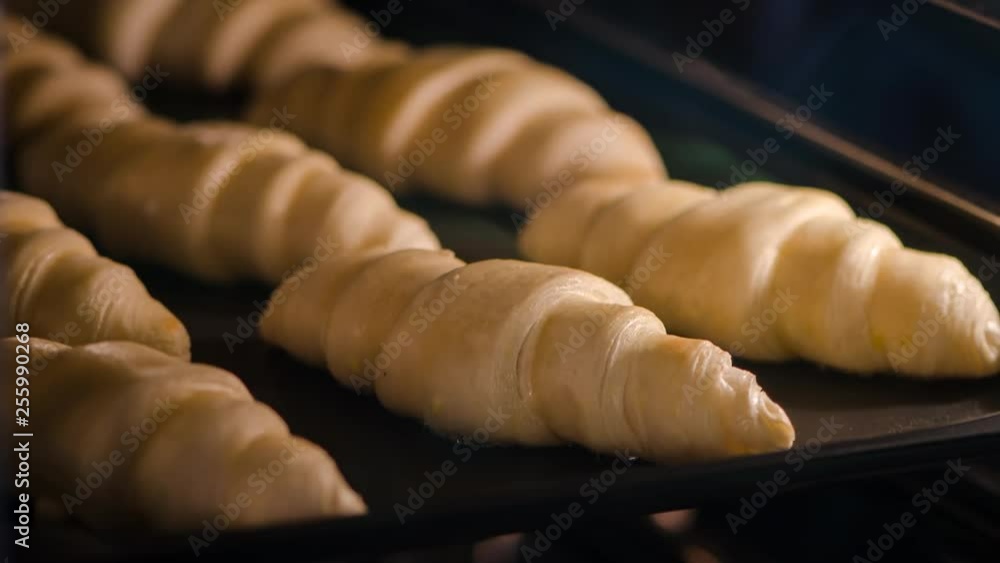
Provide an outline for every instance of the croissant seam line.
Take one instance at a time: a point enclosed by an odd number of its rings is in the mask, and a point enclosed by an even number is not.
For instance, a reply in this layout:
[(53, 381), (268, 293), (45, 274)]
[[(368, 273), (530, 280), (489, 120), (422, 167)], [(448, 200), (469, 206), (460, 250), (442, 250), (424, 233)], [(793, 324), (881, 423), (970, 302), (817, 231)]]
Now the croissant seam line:
[[(607, 393), (606, 388), (611, 372), (611, 367), (615, 359), (620, 355), (621, 343), (629, 332), (630, 328), (640, 323), (640, 318), (637, 316), (627, 320), (619, 329), (611, 341), (610, 352), (606, 357), (600, 391), (602, 400)], [(635, 426), (627, 411), (627, 391), (634, 374), (628, 371), (625, 378), (625, 382), (621, 387), (620, 397), (618, 397), (622, 415), (625, 421), (626, 426), (632, 435), (636, 437), (643, 446), (647, 446), (647, 436), (645, 432), (641, 432)], [(602, 424), (607, 435), (607, 422), (602, 416)], [(607, 414), (607, 410), (601, 409), (603, 413)]]

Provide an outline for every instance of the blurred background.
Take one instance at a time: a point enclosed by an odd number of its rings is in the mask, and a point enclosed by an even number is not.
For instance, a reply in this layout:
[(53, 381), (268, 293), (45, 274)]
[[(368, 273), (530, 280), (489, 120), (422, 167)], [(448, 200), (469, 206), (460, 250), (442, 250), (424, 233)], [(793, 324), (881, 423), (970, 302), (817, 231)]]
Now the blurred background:
[[(992, 196), (1000, 194), (996, 156), (1000, 141), (1000, 68), (997, 58), (1000, 53), (1000, 2), (919, 0), (879, 1), (708, 0), (700, 2), (650, 2), (642, 0), (520, 0), (483, 3), (449, 1), (417, 4), (399, 14), (383, 32), (417, 42), (461, 41), (511, 45), (571, 69), (621, 105), (648, 105), (666, 112), (688, 85), (698, 85), (713, 91), (701, 93), (706, 97), (729, 97), (728, 88), (742, 88), (794, 107), (806, 102), (812, 87), (823, 84), (834, 93), (835, 103), (824, 104), (815, 122), (899, 164), (933, 142), (935, 128), (949, 125), (962, 135), (962, 152), (935, 165), (934, 173), (968, 189)], [(348, 1), (351, 6), (368, 15), (383, 7), (384, 1)], [(672, 56), (678, 52), (692, 61), (678, 66)], [(682, 157), (668, 154), (668, 165)], [(677, 83), (657, 80), (668, 76)], [(621, 56), (638, 64), (625, 64)]]

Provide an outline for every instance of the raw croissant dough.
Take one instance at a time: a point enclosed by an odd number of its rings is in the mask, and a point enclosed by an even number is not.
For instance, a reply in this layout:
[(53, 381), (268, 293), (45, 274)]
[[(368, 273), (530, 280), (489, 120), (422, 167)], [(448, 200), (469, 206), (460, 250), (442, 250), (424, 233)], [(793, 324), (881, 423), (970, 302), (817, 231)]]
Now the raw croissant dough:
[[(73, 115), (103, 110), (109, 120), (118, 120), (141, 115), (144, 110), (134, 104), (127, 105), (128, 86), (117, 73), (86, 61), (73, 46), (39, 32), (29, 38), (23, 35), (23, 22), (6, 15), (3, 19), (4, 36), (8, 38), (19, 37), (20, 41), (4, 42), (5, 53), (0, 65), (0, 75), (3, 83), (5, 126), (6, 138), (15, 145), (31, 138), (42, 129), (70, 120)], [(57, 156), (61, 162), (65, 156), (65, 151)], [(53, 168), (46, 162), (45, 170), (49, 171)]]
[(479, 204), (500, 201), (518, 208), (524, 207), (543, 191), (562, 191), (580, 178), (606, 178), (618, 181), (645, 182), (661, 179), (666, 173), (658, 153), (646, 131), (628, 117), (611, 110), (596, 92), (566, 73), (510, 50), (440, 47), (421, 50), (406, 58), (348, 69), (317, 67), (303, 70), (288, 81), (262, 91), (248, 113), (248, 121), (262, 123), (274, 103), (289, 104), (318, 118), (290, 126), (301, 137), (395, 190), (414, 184), (428, 191), (463, 202)]
[[(309, 141), (397, 189), (402, 180), (392, 174), (417, 148), (430, 153), (408, 178), (430, 191), (458, 201), (481, 203), (499, 199), (513, 206), (533, 210), (519, 239), (523, 255), (536, 261), (581, 268), (620, 283), (642, 267), (652, 248), (672, 256), (631, 294), (637, 304), (649, 308), (680, 334), (707, 339), (751, 358), (774, 360), (801, 357), (855, 372), (893, 371), (914, 376), (986, 376), (1000, 371), (1000, 322), (997, 311), (981, 284), (955, 258), (906, 249), (885, 226), (859, 219), (835, 194), (815, 189), (756, 184), (735, 188), (720, 197), (717, 191), (667, 179), (656, 149), (640, 126), (612, 113), (592, 90), (569, 76), (512, 52), (488, 49), (428, 48), (405, 60), (353, 69), (313, 68), (262, 94), (250, 112), (250, 121), (261, 123), (272, 104), (295, 102), (323, 118), (292, 126)], [(480, 99), (479, 109), (445, 127), (463, 100)], [(775, 300), (799, 297), (786, 314), (770, 310)], [(445, 130), (448, 138), (423, 150), (436, 127)], [(488, 82), (495, 82), (496, 94), (482, 96)], [(620, 117), (621, 133), (611, 124)]]
[[(244, 0), (237, 5), (197, 0), (149, 0), (123, 3), (112, 0), (97, 0), (78, 7), (66, 6), (49, 25), (83, 44), (135, 80), (147, 72), (146, 65), (162, 65), (174, 79), (223, 90), (238, 82), (251, 82), (261, 93), (248, 119), (266, 126), (276, 106), (309, 116), (289, 123), (289, 129), (352, 167), (396, 189), (412, 183), (445, 196), (476, 204), (499, 200), (520, 208), (544, 189), (543, 182), (567, 187), (579, 177), (604, 177), (641, 181), (660, 179), (664, 173), (662, 160), (646, 132), (628, 116), (612, 111), (596, 92), (567, 74), (510, 50), (451, 47), (411, 50), (399, 43), (380, 39), (378, 26), (324, 0)], [(15, 0), (14, 9), (26, 14), (35, 8), (30, 0)]]
[[(330, 156), (306, 148), (297, 138), (279, 130), (292, 120), (308, 120), (276, 107), (267, 129), (222, 122), (204, 122), (178, 125), (146, 115), (134, 101), (130, 102), (124, 85), (114, 77), (101, 104), (91, 96), (75, 99), (72, 87), (62, 92), (59, 103), (43, 103), (34, 95), (12, 96), (6, 109), (15, 138), (28, 138), (18, 147), (18, 171), (28, 191), (49, 200), (69, 223), (95, 235), (96, 239), (116, 255), (159, 262), (209, 281), (224, 281), (251, 276), (275, 283), (305, 260), (321, 261), (333, 254), (372, 249), (439, 248), (438, 241), (422, 219), (398, 208), (390, 195), (371, 180), (340, 168)], [(37, 92), (50, 83), (84, 83), (103, 81), (105, 69), (63, 63), (65, 50), (43, 47), (60, 42), (40, 35), (21, 51), (7, 56), (5, 74), (17, 91)], [(31, 121), (16, 118), (31, 114)], [(79, 149), (72, 157), (69, 146)]]
[(0, 337), (13, 335), (15, 323), (29, 323), (32, 334), (45, 335), (74, 345), (102, 341), (117, 340), (138, 342), (184, 359), (190, 358), (190, 339), (184, 327), (160, 302), (152, 298), (130, 268), (99, 256), (88, 240), (77, 232), (64, 227), (49, 204), (34, 197), (7, 191), (0, 191), (0, 291), (6, 305), (0, 312)]
[[(315, 117), (289, 126), (308, 141), (397, 190), (411, 183), (448, 198), (477, 204), (497, 200), (534, 211), (519, 241), (524, 254), (533, 260), (582, 268), (619, 282), (661, 241), (676, 256), (633, 293), (637, 304), (650, 308), (679, 333), (707, 338), (740, 354), (763, 359), (802, 357), (860, 373), (891, 370), (914, 376), (989, 375), (1000, 370), (1000, 327), (997, 310), (980, 283), (954, 258), (901, 248), (899, 241), (884, 226), (858, 219), (837, 196), (820, 190), (754, 185), (721, 197), (705, 188), (665, 180), (665, 170), (655, 147), (642, 127), (612, 110), (586, 85), (559, 71), (509, 50), (448, 47), (425, 49), (352, 66), (334, 63), (301, 69), (263, 89), (249, 112), (249, 120), (262, 124), (271, 119), (271, 109), (284, 104)], [(773, 315), (774, 299), (787, 295), (801, 296), (786, 314)], [(776, 318), (761, 325), (760, 314)]]
[[(208, 365), (187, 363), (142, 345), (126, 342), (104, 342), (71, 348), (34, 337), (30, 341), (32, 432), (46, 438), (32, 443), (32, 490), (51, 503), (64, 507), (89, 526), (100, 529), (144, 527), (162, 530), (188, 530), (201, 528), (203, 520), (212, 520), (243, 494), (251, 499), (231, 525), (245, 527), (290, 520), (366, 513), (365, 504), (345, 481), (333, 459), (320, 447), (292, 434), (280, 416), (267, 406), (255, 401), (236, 375)], [(113, 471), (85, 498), (76, 497), (79, 479), (96, 471), (97, 464), (105, 464)], [(15, 338), (0, 340), (0, 365), (13, 368), (16, 354), (25, 352)]]
[[(403, 56), (407, 50), (401, 43), (381, 40), (379, 27), (326, 0), (241, 0), (237, 2), (193, 0), (90, 0), (61, 6), (59, 13), (50, 18), (47, 29), (66, 35), (112, 64), (132, 80), (142, 77), (148, 65), (162, 65), (175, 79), (204, 85), (219, 90), (230, 89), (234, 84), (247, 82), (259, 86), (281, 81), (312, 65), (349, 67)], [(29, 15), (37, 10), (37, 0), (11, 0), (13, 11)]]
[[(181, 127), (144, 117), (122, 120), (95, 153), (72, 170), (70, 183), (30, 182), (54, 201), (63, 202), (111, 248), (121, 254), (154, 258), (212, 280), (250, 273), (275, 281), (292, 256), (300, 257), (330, 216), (337, 218), (341, 238), (355, 235), (346, 252), (329, 257), (301, 289), (296, 278), (278, 287), (288, 298), (271, 300), (275, 308), (261, 332), (310, 362), (327, 362), (338, 376), (364, 365), (401, 323), (413, 322), (418, 345), (406, 346), (385, 379), (372, 382), (380, 399), (394, 411), (420, 417), (444, 432), (474, 432), (494, 410), (515, 413), (495, 439), (531, 444), (574, 441), (600, 451), (623, 450), (655, 459), (717, 457), (787, 448), (795, 435), (786, 414), (763, 393), (752, 374), (732, 367), (728, 354), (706, 342), (670, 337), (652, 313), (635, 307), (621, 290), (592, 276), (558, 268), (507, 261), (490, 261), (466, 266), (448, 254), (425, 250), (385, 253), (400, 246), (435, 248), (437, 244), (423, 223), (399, 211), (373, 183), (332, 168), (332, 163), (281, 133), (247, 161), (237, 157), (251, 129), (219, 124)], [(549, 139), (552, 150), (532, 152), (531, 171), (559, 164), (559, 139), (581, 138), (604, 127), (616, 116), (590, 91), (556, 101), (557, 95), (538, 107), (587, 111), (577, 125), (564, 127)], [(542, 76), (563, 96), (570, 78), (545, 69), (514, 53), (497, 51), (483, 57), (445, 48), (426, 57), (426, 64), (447, 66), (443, 86), (466, 79), (494, 59)], [(81, 125), (77, 122), (42, 132), (22, 153), (22, 170), (36, 170), (74, 140)], [(171, 213), (191, 195), (177, 186), (203, 186), (235, 159), (235, 170), (189, 216)], [(469, 149), (487, 156), (513, 140), (494, 136), (488, 124), (469, 119)], [(296, 191), (337, 176), (361, 186), (333, 202), (319, 188), (298, 200)], [(649, 143), (642, 132), (608, 153), (607, 165), (592, 167), (612, 175), (634, 157), (627, 143)], [(456, 303), (439, 323), (413, 317), (427, 303), (434, 312), (438, 293)], [(173, 45), (169, 56), (184, 68), (194, 46)], [(535, 115), (512, 106), (503, 119), (517, 125)], [(182, 3), (174, 26), (202, 8)], [(517, 168), (522, 157), (511, 157), (511, 167), (497, 174), (530, 177)], [(425, 169), (431, 175), (451, 174), (441, 162)], [(268, 233), (241, 229), (249, 215), (251, 225), (267, 225)], [(577, 341), (591, 328), (597, 345)], [(653, 177), (663, 172), (658, 159), (649, 160)], [(431, 102), (448, 93), (431, 84)], [(465, 282), (471, 284), (470, 292), (447, 296)], [(460, 165), (461, 174), (477, 172), (470, 161)], [(400, 139), (380, 132), (375, 144)], [(466, 178), (473, 185), (488, 181), (482, 175)], [(349, 94), (357, 98), (370, 92), (352, 87)], [(378, 107), (398, 101), (379, 95)], [(413, 72), (399, 73), (404, 88)], [(328, 125), (311, 116), (297, 121)], [(378, 63), (390, 68), (392, 56)], [(422, 322), (432, 328), (423, 337)]]
[(421, 419), (440, 432), (471, 435), (495, 415), (504, 420), (490, 440), (535, 445), (574, 442), (600, 452), (622, 451), (656, 460), (711, 458), (784, 449), (791, 445), (795, 433), (784, 411), (763, 392), (752, 374), (733, 367), (728, 353), (707, 342), (670, 336), (652, 312), (633, 306), (622, 289), (587, 273), (558, 267), (504, 260), (490, 260), (466, 265), (447, 251), (405, 250), (387, 254), (373, 253), (338, 257), (324, 264), (304, 282), (286, 282), (272, 295), (272, 313), (261, 326), (261, 336), (313, 365), (325, 363), (341, 384), (373, 392), (389, 410)]
[(707, 339), (754, 359), (775, 360), (801, 357), (854, 372), (894, 371), (913, 376), (986, 376), (1000, 371), (1000, 315), (982, 284), (954, 257), (905, 248), (885, 225), (856, 217), (847, 203), (829, 191), (757, 182), (740, 185), (722, 192), (682, 182), (666, 182), (656, 186), (611, 190), (600, 182), (582, 184), (555, 201), (528, 223), (519, 240), (523, 254), (535, 260), (582, 268), (611, 280), (621, 280), (642, 267), (652, 248), (670, 256), (631, 294), (637, 303), (652, 310), (678, 333)]

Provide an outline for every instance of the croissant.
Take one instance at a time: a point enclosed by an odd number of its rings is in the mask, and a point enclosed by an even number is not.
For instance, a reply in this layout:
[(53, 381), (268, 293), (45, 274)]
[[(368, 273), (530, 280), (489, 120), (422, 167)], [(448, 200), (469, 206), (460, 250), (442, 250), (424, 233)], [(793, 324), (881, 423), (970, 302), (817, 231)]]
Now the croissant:
[[(287, 102), (318, 118), (291, 123), (291, 130), (397, 191), (412, 183), (450, 199), (476, 204), (498, 200), (533, 213), (519, 239), (523, 253), (534, 260), (583, 268), (614, 281), (626, 281), (647, 253), (652, 235), (676, 256), (632, 292), (637, 304), (650, 308), (681, 334), (708, 338), (740, 355), (769, 360), (801, 357), (861, 374), (889, 370), (913, 376), (984, 375), (998, 372), (998, 328), (996, 308), (978, 280), (953, 258), (906, 249), (886, 227), (856, 218), (843, 201), (826, 191), (776, 187), (736, 190), (721, 199), (733, 205), (716, 206), (716, 193), (693, 185), (665, 181), (665, 169), (647, 133), (627, 117), (612, 112), (595, 92), (566, 74), (508, 50), (447, 47), (427, 49), (350, 68), (343, 66), (307, 68), (262, 90), (247, 116), (257, 124), (270, 119), (270, 109)], [(740, 276), (721, 274), (721, 258), (705, 266), (705, 251), (738, 258)], [(815, 283), (808, 265), (823, 263), (822, 283)], [(776, 314), (799, 294), (808, 296), (787, 314)], [(725, 232), (728, 246), (711, 238)], [(806, 218), (830, 218), (818, 226)], [(781, 284), (796, 279), (797, 290)]]
[[(201, 122), (179, 125), (138, 112), (114, 118), (118, 95), (106, 96), (102, 106), (87, 98), (76, 101), (70, 89), (59, 106), (36, 107), (33, 96), (14, 97), (8, 115), (37, 114), (39, 123), (47, 123), (17, 147), (19, 176), (29, 192), (46, 198), (73, 225), (94, 234), (95, 239), (115, 255), (155, 261), (213, 282), (249, 277), (276, 282), (293, 269), (326, 259), (331, 254), (369, 249), (436, 248), (440, 245), (424, 220), (399, 208), (390, 195), (369, 179), (343, 169), (330, 156), (308, 149), (300, 140), (280, 130), (299, 116), (277, 107), (267, 129), (222, 122)], [(19, 72), (10, 77), (28, 90), (51, 74), (63, 75), (64, 82), (90, 80), (92, 67), (37, 64), (32, 72)], [(24, 67), (17, 52), (8, 57), (13, 67)]]
[(290, 128), (309, 142), (397, 191), (415, 185), (439, 195), (467, 203), (484, 204), (497, 200), (521, 209), (545, 191), (558, 192), (584, 178), (605, 178), (642, 183), (662, 179), (666, 170), (647, 132), (625, 115), (612, 111), (595, 91), (566, 73), (510, 50), (440, 47), (424, 49), (407, 58), (346, 69), (315, 67), (304, 70), (287, 81), (262, 90), (248, 112), (248, 121), (263, 123), (274, 104), (293, 104), (317, 119), (293, 124)]
[(680, 334), (709, 339), (740, 355), (763, 360), (780, 360), (799, 357), (858, 373), (893, 371), (911, 376), (985, 376), (1000, 371), (1000, 315), (982, 284), (954, 257), (906, 248), (885, 225), (857, 217), (845, 201), (828, 191), (758, 182), (743, 184), (721, 192), (682, 182), (613, 191), (600, 182), (582, 184), (558, 199), (528, 222), (518, 241), (523, 254), (534, 260), (578, 267), (617, 282), (645, 267), (650, 247), (668, 256), (630, 293), (637, 303), (650, 309)]
[[(72, 114), (92, 112), (103, 108), (109, 120), (118, 120), (141, 113), (142, 109), (128, 103), (129, 88), (120, 76), (113, 71), (85, 61), (73, 46), (36, 30), (32, 37), (24, 37), (24, 23), (6, 15), (3, 19), (4, 35), (11, 40), (1, 64), (4, 87), (4, 110), (8, 140), (16, 144), (32, 137), (41, 129), (70, 119)], [(48, 162), (43, 169), (50, 170)]]
[[(399, 42), (380, 40), (381, 28), (326, 0), (242, 0), (238, 2), (193, 0), (92, 0), (85, 3), (69, 3), (51, 18), (47, 28), (67, 36), (109, 62), (133, 81), (141, 77), (147, 65), (161, 64), (179, 80), (219, 90), (231, 89), (234, 85), (247, 83), (258, 86), (280, 81), (311, 65), (348, 67), (401, 56), (407, 49)], [(37, 9), (36, 0), (12, 0), (13, 10), (28, 15)]]
[(788, 448), (795, 434), (785, 412), (763, 392), (752, 374), (732, 366), (730, 355), (708, 342), (670, 336), (652, 312), (633, 306), (623, 290), (590, 274), (565, 268), (505, 260), (492, 260), (465, 264), (448, 251), (412, 250), (339, 256), (323, 264), (308, 279), (285, 282), (274, 291), (260, 336), (306, 362), (326, 365), (338, 381), (361, 392), (372, 391), (383, 405), (395, 413), (421, 419), (438, 432), (467, 435), (488, 427), (491, 441), (536, 445), (574, 442), (600, 452), (622, 451), (655, 460), (711, 458)]
[(134, 342), (105, 342), (69, 347), (34, 337), (25, 345), (12, 337), (0, 341), (0, 354), (4, 366), (15, 366), (15, 354), (30, 353), (31, 432), (45, 438), (32, 442), (32, 491), (50, 503), (58, 505), (90, 527), (101, 529), (140, 527), (170, 531), (202, 528), (204, 521), (244, 527), (296, 519), (366, 513), (364, 502), (347, 484), (333, 459), (319, 446), (291, 434), (283, 419), (266, 405), (255, 401), (241, 381), (229, 372), (203, 364), (191, 364)]
[[(473, 356), (447, 344), (454, 334), (431, 335), (393, 380), (407, 381), (406, 388), (380, 385), (377, 395), (393, 410), (421, 418), (444, 432), (470, 432), (473, 418), (516, 405), (516, 421), (497, 439), (531, 444), (574, 441), (600, 451), (625, 448), (654, 459), (721, 456), (789, 447), (794, 433), (785, 413), (762, 392), (750, 373), (733, 368), (728, 354), (710, 344), (669, 336), (651, 313), (634, 307), (622, 291), (587, 274), (503, 260), (465, 266), (449, 255), (426, 250), (385, 254), (398, 244), (358, 244), (326, 261), (307, 291), (298, 276), (285, 281), (270, 302), (282, 311), (264, 332), (309, 362), (328, 362), (334, 373), (343, 374), (341, 361), (360, 367), (380, 332), (332, 330), (326, 338), (325, 303), (318, 306), (307, 295), (327, 302), (346, 278), (343, 268), (363, 267), (363, 259), (385, 255), (386, 271), (358, 271), (377, 292), (329, 304), (361, 303), (370, 311), (363, 325), (388, 330), (423, 288), (436, 288), (433, 272), (444, 266), (464, 272), (484, 288), (474, 298), (462, 297), (462, 310), (471, 311), (490, 293), (519, 310), (516, 322), (497, 312), (479, 318)], [(236, 126), (204, 126), (182, 139), (171, 124), (146, 118), (123, 121), (102, 146), (115, 156), (92, 158), (76, 179), (102, 185), (93, 194), (52, 194), (52, 200), (86, 199), (79, 205), (105, 245), (125, 255), (150, 256), (210, 279), (224, 278), (248, 264), (270, 281), (287, 261), (268, 261), (268, 249), (283, 245), (281, 230), (256, 239), (231, 226), (214, 229), (215, 215), (230, 214), (226, 194), (233, 192), (245, 206), (269, 206), (268, 198), (228, 187), (241, 177), (229, 178), (192, 217), (193, 226), (187, 230), (157, 215), (179, 203), (172, 185), (194, 185), (221, 168), (218, 155), (237, 143)], [(444, 75), (462, 77), (495, 59), (549, 78), (553, 85), (573, 84), (568, 78), (510, 52), (497, 51), (484, 58), (446, 49), (432, 52), (425, 65), (462, 63)], [(550, 168), (559, 161), (558, 139), (580, 138), (585, 131), (601, 131), (611, 114), (597, 95), (585, 90), (572, 98), (593, 112), (548, 140), (551, 150), (533, 153), (532, 168)], [(66, 131), (50, 130), (23, 152), (23, 169), (42, 162), (67, 143)], [(577, 354), (580, 322), (611, 319), (599, 332), (608, 345)], [(419, 383), (427, 365), (460, 379), (463, 367), (475, 368), (478, 376), (448, 395), (448, 375)], [(380, 240), (404, 240), (410, 248), (435, 248), (437, 243), (415, 219), (407, 237), (392, 238), (392, 228)], [(261, 152), (279, 159), (302, 152), (304, 147), (275, 133), (276, 142)], [(615, 149), (605, 165), (592, 166), (611, 175), (627, 161), (642, 162), (626, 149)], [(645, 399), (651, 393), (673, 402), (669, 427)], [(492, 370), (481, 360), (523, 350), (528, 366), (503, 360)], [(545, 405), (517, 400), (522, 391), (514, 385), (536, 384)], [(459, 398), (482, 388), (497, 390), (469, 408), (458, 405)], [(288, 220), (301, 233), (316, 233), (314, 221)], [(557, 406), (566, 392), (579, 397), (579, 409)], [(312, 220), (326, 208), (313, 200), (302, 206)], [(656, 174), (637, 174), (636, 179), (663, 174), (658, 157), (649, 163)], [(577, 372), (589, 374), (587, 387), (568, 380)], [(260, 174), (248, 174), (262, 191), (271, 188)], [(622, 136), (639, 144), (649, 140), (637, 127), (638, 134)], [(487, 343), (504, 342), (503, 354), (491, 354)], [(231, 217), (259, 217), (260, 213), (242, 208)], [(395, 69), (392, 56), (370, 66)], [(602, 392), (608, 377), (618, 377), (611, 393)], [(564, 354), (582, 357), (564, 370)], [(529, 178), (515, 166), (500, 173)], [(448, 174), (441, 165), (427, 168), (429, 174)], [(494, 141), (479, 139), (475, 146), (494, 148)], [(604, 372), (594, 373), (595, 360), (603, 358)], [(102, 220), (102, 213), (113, 213), (118, 221)], [(351, 89), (351, 96), (365, 96), (364, 89)], [(394, 99), (379, 97), (379, 104), (394, 104)], [(303, 315), (311, 319), (298, 323), (290, 319)], [(375, 221), (359, 221), (358, 231)], [(503, 118), (517, 125), (513, 113)], [(370, 204), (356, 209), (373, 212)], [(672, 377), (658, 373), (665, 366)], [(638, 385), (625, 386), (629, 377)]]
[[(503, 202), (521, 208), (544, 191), (570, 186), (580, 178), (603, 177), (640, 181), (661, 179), (665, 166), (647, 133), (629, 117), (611, 110), (596, 92), (570, 75), (510, 50), (448, 47), (412, 51), (397, 42), (380, 40), (382, 20), (365, 22), (349, 12), (320, 0), (275, 1), (245, 0), (238, 5), (197, 0), (151, 0), (127, 3), (99, 0), (88, 4), (79, 17), (67, 9), (53, 17), (49, 26), (81, 42), (136, 80), (152, 62), (168, 68), (178, 80), (223, 90), (238, 82), (251, 82), (260, 93), (248, 114), (250, 122), (268, 124), (275, 107), (290, 107), (311, 117), (288, 124), (290, 130), (354, 168), (397, 190), (412, 184), (469, 203)], [(31, 2), (15, 1), (15, 10), (31, 11)]]
[(34, 197), (0, 190), (0, 263), (3, 267), (0, 289), (7, 305), (0, 313), (0, 336), (12, 336), (15, 324), (28, 323), (33, 334), (43, 334), (68, 344), (79, 344), (112, 340), (134, 341), (185, 359), (190, 357), (190, 340), (184, 326), (159, 302), (151, 297), (141, 282), (130, 268), (99, 256), (88, 240), (77, 232), (64, 227), (49, 204)]

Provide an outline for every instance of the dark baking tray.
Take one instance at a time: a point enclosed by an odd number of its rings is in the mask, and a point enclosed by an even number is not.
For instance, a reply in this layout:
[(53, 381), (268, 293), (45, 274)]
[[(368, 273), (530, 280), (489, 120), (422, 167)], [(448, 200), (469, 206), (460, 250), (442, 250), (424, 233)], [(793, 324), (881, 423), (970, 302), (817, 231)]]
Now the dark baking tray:
[[(254, 394), (284, 415), (293, 430), (325, 446), (337, 459), (349, 481), (365, 497), (372, 511), (368, 517), (325, 521), (255, 530), (226, 532), (201, 555), (238, 559), (279, 555), (288, 562), (434, 544), (450, 544), (515, 530), (529, 530), (548, 524), (551, 512), (564, 512), (572, 501), (584, 504), (587, 516), (625, 516), (693, 506), (706, 501), (731, 498), (738, 509), (738, 497), (756, 492), (756, 482), (771, 480), (780, 469), (792, 476), (785, 490), (940, 464), (951, 458), (969, 459), (1000, 450), (1000, 380), (934, 383), (902, 380), (891, 377), (855, 378), (803, 363), (773, 365), (739, 362), (756, 372), (764, 388), (786, 408), (797, 428), (799, 446), (815, 445), (823, 419), (843, 426), (829, 442), (789, 459), (787, 453), (741, 458), (723, 462), (670, 466), (636, 463), (590, 506), (580, 490), (585, 482), (610, 467), (613, 460), (573, 447), (532, 449), (502, 446), (479, 449), (468, 457), (454, 453), (454, 442), (431, 432), (415, 421), (393, 417), (372, 400), (337, 385), (324, 371), (305, 367), (253, 337), (230, 352), (222, 338), (269, 293), (266, 287), (217, 288), (199, 284), (156, 268), (139, 267), (151, 291), (181, 317), (192, 333), (195, 360), (223, 366), (242, 376)], [(432, 219), (444, 239), (470, 258), (512, 255), (512, 238), (505, 224), (506, 214), (477, 214), (428, 201), (406, 202)], [(192, 556), (186, 535), (164, 538), (74, 536), (74, 552), (130, 558), (141, 552), (143, 560)], [(930, 226), (901, 218), (890, 221), (905, 241), (953, 252), (972, 266), (983, 252), (949, 239)], [(408, 489), (426, 482), (425, 472), (438, 470), (449, 459), (460, 467), (402, 526), (393, 506), (407, 503)], [(986, 282), (995, 300), (1000, 296), (1000, 283)]]
[[(507, 446), (481, 448), (468, 456), (455, 454), (455, 442), (430, 431), (417, 422), (392, 416), (370, 398), (361, 398), (336, 384), (323, 370), (310, 369), (253, 338), (229, 351), (221, 334), (235, 331), (238, 319), (255, 310), (252, 303), (267, 297), (266, 287), (219, 288), (202, 285), (155, 268), (139, 268), (151, 291), (177, 313), (192, 332), (195, 360), (223, 366), (242, 376), (254, 394), (284, 415), (293, 430), (321, 444), (336, 457), (349, 481), (366, 498), (372, 513), (365, 518), (337, 519), (256, 530), (224, 532), (202, 555), (232, 558), (279, 556), (285, 561), (318, 559), (416, 546), (449, 544), (550, 524), (551, 512), (564, 512), (572, 501), (584, 504), (586, 516), (626, 516), (694, 506), (706, 501), (732, 498), (736, 510), (740, 497), (757, 491), (756, 482), (771, 480), (780, 469), (791, 477), (781, 491), (941, 464), (952, 458), (970, 459), (1000, 451), (1000, 379), (936, 383), (900, 380), (892, 377), (856, 378), (803, 363), (773, 365), (739, 362), (756, 372), (763, 386), (788, 412), (797, 429), (799, 446), (808, 447), (790, 459), (786, 453), (741, 458), (722, 462), (669, 466), (636, 463), (590, 505), (592, 494), (581, 495), (582, 485), (612, 465), (613, 459), (572, 447), (531, 449)], [(439, 233), (463, 233), (462, 248), (477, 247), (476, 232), (490, 255), (506, 255), (511, 243), (492, 219), (425, 202), (412, 202), (429, 216), (444, 220)], [(137, 549), (144, 559), (192, 556), (186, 535), (166, 538), (115, 537), (82, 539), (75, 551), (109, 548), (108, 554), (133, 558)], [(449, 459), (460, 468), (402, 525), (393, 508), (398, 503), (407, 504), (408, 488), (416, 488)], [(936, 235), (929, 226), (893, 224), (906, 241), (937, 240), (939, 247), (969, 258), (977, 251)], [(817, 442), (824, 419), (844, 426), (826, 443)], [(998, 283), (988, 283), (993, 298), (1000, 296)], [(479, 253), (465, 251), (468, 259)]]
[[(783, 491), (943, 464), (951, 458), (971, 459), (1000, 451), (1000, 380), (933, 382), (908, 381), (886, 376), (859, 379), (805, 363), (774, 365), (736, 361), (754, 371), (770, 394), (786, 408), (798, 431), (797, 447), (817, 446), (824, 419), (842, 426), (829, 441), (790, 458), (786, 452), (717, 462), (666, 466), (636, 462), (591, 504), (580, 487), (609, 468), (614, 460), (573, 447), (531, 449), (505, 446), (478, 449), (467, 459), (454, 451), (455, 442), (431, 432), (415, 421), (391, 416), (375, 401), (338, 386), (324, 371), (303, 366), (253, 337), (230, 353), (221, 336), (254, 310), (253, 301), (267, 298), (268, 288), (254, 284), (225, 289), (196, 283), (157, 268), (139, 265), (137, 269), (151, 291), (182, 318), (192, 334), (195, 360), (219, 365), (242, 376), (254, 394), (284, 415), (294, 431), (324, 446), (335, 456), (351, 484), (366, 498), (372, 513), (361, 518), (327, 520), (224, 533), (198, 558), (308, 560), (338, 558), (420, 546), (455, 544), (514, 530), (529, 531), (552, 524), (550, 514), (564, 512), (573, 501), (584, 505), (584, 518), (633, 516), (729, 499), (737, 510), (741, 496), (748, 496), (782, 470), (791, 477)], [(651, 128), (675, 176), (713, 184), (746, 149), (766, 139), (770, 127), (748, 110), (707, 97), (701, 90), (679, 83), (566, 29), (561, 36), (560, 51), (595, 54), (604, 65), (632, 81), (601, 89), (617, 105)], [(881, 217), (911, 246), (955, 254), (974, 271), (1000, 248), (1000, 235), (990, 210), (978, 206), (974, 214), (920, 191), (902, 199)], [(841, 193), (854, 205), (867, 205), (889, 182), (859, 160), (796, 136), (768, 164), (761, 176), (791, 183), (820, 185)], [(467, 260), (515, 256), (514, 225), (507, 210), (472, 211), (421, 197), (401, 202), (428, 217), (444, 242)], [(33, 532), (39, 540), (33, 559), (61, 557), (152, 561), (193, 557), (187, 536), (92, 535), (73, 528), (41, 528)], [(233, 116), (242, 99), (212, 99), (165, 88), (150, 99), (155, 109), (179, 118)], [(450, 459), (459, 469), (402, 525), (393, 506), (407, 503), (409, 492)], [(984, 281), (994, 300), (1000, 303), (1000, 274)], [(658, 95), (655, 104), (636, 96), (633, 82)], [(600, 76), (585, 76), (600, 87)]]

